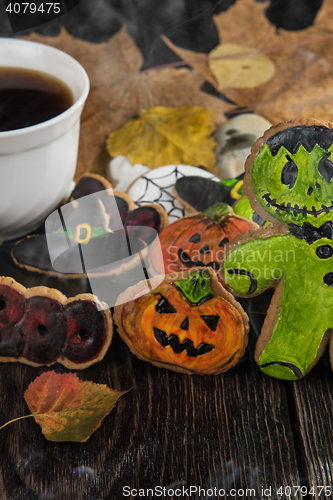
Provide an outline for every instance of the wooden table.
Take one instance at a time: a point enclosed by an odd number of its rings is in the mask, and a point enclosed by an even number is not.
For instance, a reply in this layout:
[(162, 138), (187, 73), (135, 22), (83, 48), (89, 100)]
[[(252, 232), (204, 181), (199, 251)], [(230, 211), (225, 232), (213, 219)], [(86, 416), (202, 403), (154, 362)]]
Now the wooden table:
[[(324, 498), (331, 497), (333, 465), (333, 440), (331, 432), (333, 403), (332, 372), (325, 357), (305, 378), (296, 382), (279, 381), (261, 373), (253, 359), (253, 347), (270, 299), (270, 292), (265, 295), (241, 302), (251, 317), (250, 343), (244, 358), (230, 372), (217, 376), (189, 376), (157, 368), (135, 358), (116, 332), (108, 353), (103, 361), (78, 373), (81, 379), (105, 384), (117, 390), (131, 390), (118, 401), (116, 406), (86, 443), (56, 443), (47, 441), (33, 418), (15, 422), (1, 431), (0, 446), (0, 500), (37, 499), (115, 499), (140, 497), (147, 498), (266, 498), (276, 499), (287, 498)], [(23, 395), (30, 382), (47, 369), (62, 373), (68, 371), (61, 366), (35, 368), (14, 363), (0, 365), (0, 386), (1, 423), (29, 413)], [(11, 261), (9, 251), (12, 243), (4, 243), (0, 248), (0, 274), (8, 273), (27, 287), (42, 284), (56, 287), (68, 295), (74, 295), (88, 286), (83, 280), (60, 280), (19, 270)]]
[[(32, 418), (15, 422), (0, 432), (0, 500), (15, 500), (80, 499), (91, 500), (133, 498), (190, 498), (323, 499), (332, 497), (333, 451), (332, 425), (333, 417), (333, 376), (326, 357), (305, 378), (296, 382), (279, 381), (262, 374), (253, 359), (253, 348), (269, 302), (268, 295), (243, 303), (251, 318), (250, 344), (245, 355), (235, 368), (219, 376), (189, 376), (157, 368), (134, 357), (116, 332), (109, 351), (103, 361), (79, 373), (80, 379), (105, 384), (117, 390), (130, 390), (118, 402), (115, 408), (86, 443), (55, 443), (47, 441)], [(67, 370), (60, 366), (36, 368), (14, 363), (0, 365), (0, 425), (12, 419), (29, 413), (23, 395), (30, 382), (49, 368), (63, 374)], [(25, 286), (45, 285), (58, 288), (67, 295), (74, 295), (87, 290), (87, 284), (79, 280), (68, 282), (19, 270), (10, 259), (10, 244), (0, 245), (0, 275), (12, 276)], [(91, 30), (86, 29), (90, 41)]]

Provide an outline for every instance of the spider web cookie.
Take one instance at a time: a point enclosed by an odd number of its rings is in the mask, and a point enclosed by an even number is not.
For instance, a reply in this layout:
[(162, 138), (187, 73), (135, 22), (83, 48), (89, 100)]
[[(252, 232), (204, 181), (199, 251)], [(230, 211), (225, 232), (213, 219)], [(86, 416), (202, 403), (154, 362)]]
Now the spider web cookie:
[(153, 170), (146, 173), (137, 179), (129, 188), (127, 192), (136, 205), (141, 206), (148, 204), (155, 203), (161, 206), (165, 210), (169, 217), (169, 224), (185, 215), (186, 211), (179, 202), (173, 192), (173, 188), (177, 180), (186, 176), (198, 176), (208, 178), (219, 182), (219, 179), (210, 173), (200, 168), (186, 165), (166, 165)]

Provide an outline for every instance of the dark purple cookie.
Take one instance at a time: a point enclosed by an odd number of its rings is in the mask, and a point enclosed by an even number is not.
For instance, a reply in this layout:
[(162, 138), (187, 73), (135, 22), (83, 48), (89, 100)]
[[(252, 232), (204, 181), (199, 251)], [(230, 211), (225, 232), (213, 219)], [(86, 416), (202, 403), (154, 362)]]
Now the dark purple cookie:
[(21, 329), (13, 325), (23, 316), (25, 305), (25, 298), (16, 290), (10, 286), (4, 284), (0, 284), (0, 357), (9, 357), (18, 358), (21, 354), (24, 344), (24, 338)]
[[(108, 181), (100, 176), (88, 174), (89, 175), (83, 175), (78, 181), (71, 195), (71, 199), (78, 200), (83, 197), (91, 194), (100, 193), (99, 197), (105, 207), (107, 214), (111, 216), (115, 216), (114, 211), (118, 208), (121, 219), (124, 224), (129, 208), (128, 204), (126, 200), (118, 196), (112, 197), (106, 190), (112, 186)], [(114, 203), (116, 200), (116, 206)]]
[(63, 352), (63, 356), (72, 362), (79, 364), (93, 359), (99, 355), (106, 341), (106, 331), (107, 325), (104, 313), (96, 308), (96, 304), (87, 300), (76, 300), (65, 305), (64, 310), (67, 320), (67, 342)]
[(101, 191), (105, 190), (108, 183), (105, 178), (105, 182), (101, 181), (99, 176), (93, 177), (95, 176), (87, 175), (83, 175), (78, 181), (71, 195), (71, 198), (76, 200), (85, 196)]
[(8, 322), (13, 325), (23, 316), (25, 304), (25, 298), (16, 290), (10, 286), (4, 284), (0, 284), (0, 326)]
[(156, 208), (149, 206), (142, 206), (130, 212), (129, 213), (126, 220), (126, 226), (130, 237), (142, 239), (144, 241), (148, 244), (152, 243), (156, 237), (158, 233), (162, 230), (162, 220), (160, 215)]
[(55, 361), (61, 354), (66, 338), (66, 321), (63, 310), (63, 306), (56, 300), (48, 297), (40, 296), (34, 296), (26, 300), (26, 304), (25, 313), (17, 325), (22, 329), (25, 339), (25, 346), (22, 355), (29, 361), (40, 364), (49, 364)]
[(9, 323), (0, 327), (0, 357), (20, 358), (24, 345), (24, 337), (21, 329)]

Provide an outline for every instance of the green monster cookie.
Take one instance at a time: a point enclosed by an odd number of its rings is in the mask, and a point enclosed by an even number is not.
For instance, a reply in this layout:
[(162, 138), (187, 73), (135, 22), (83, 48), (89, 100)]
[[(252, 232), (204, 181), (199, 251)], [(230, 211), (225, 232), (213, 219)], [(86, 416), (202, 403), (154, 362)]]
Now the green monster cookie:
[[(333, 124), (312, 119), (305, 119), (281, 124), (271, 128), (254, 144), (245, 166), (244, 188), (253, 209), (272, 224), (247, 233), (232, 241), (226, 249), (224, 272), (226, 283), (235, 294), (242, 296), (253, 296), (270, 287), (275, 287), (275, 292), (255, 349), (255, 357), (261, 369), (267, 374), (280, 379), (295, 380), (305, 375), (319, 359), (329, 339), (333, 323), (333, 159)], [(331, 365), (333, 360), (331, 351)]]

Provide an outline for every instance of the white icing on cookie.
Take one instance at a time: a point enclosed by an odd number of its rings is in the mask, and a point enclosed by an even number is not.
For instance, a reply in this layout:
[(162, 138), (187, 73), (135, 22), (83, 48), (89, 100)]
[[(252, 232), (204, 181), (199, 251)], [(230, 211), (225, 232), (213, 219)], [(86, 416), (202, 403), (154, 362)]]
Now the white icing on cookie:
[(211, 173), (200, 168), (187, 165), (166, 165), (149, 171), (145, 173), (135, 181), (129, 188), (127, 192), (134, 202), (139, 206), (146, 204), (155, 203), (159, 204), (167, 213), (169, 217), (169, 224), (186, 214), (185, 210), (176, 199), (172, 192), (172, 188), (178, 179), (185, 176), (199, 176), (211, 179), (217, 181), (221, 181)]
[(146, 172), (150, 170), (146, 165), (138, 164), (131, 164), (127, 157), (123, 156), (117, 156), (110, 161), (109, 166), (109, 173), (112, 180), (112, 185), (115, 190), (125, 192), (128, 188), (133, 182), (133, 181)]

